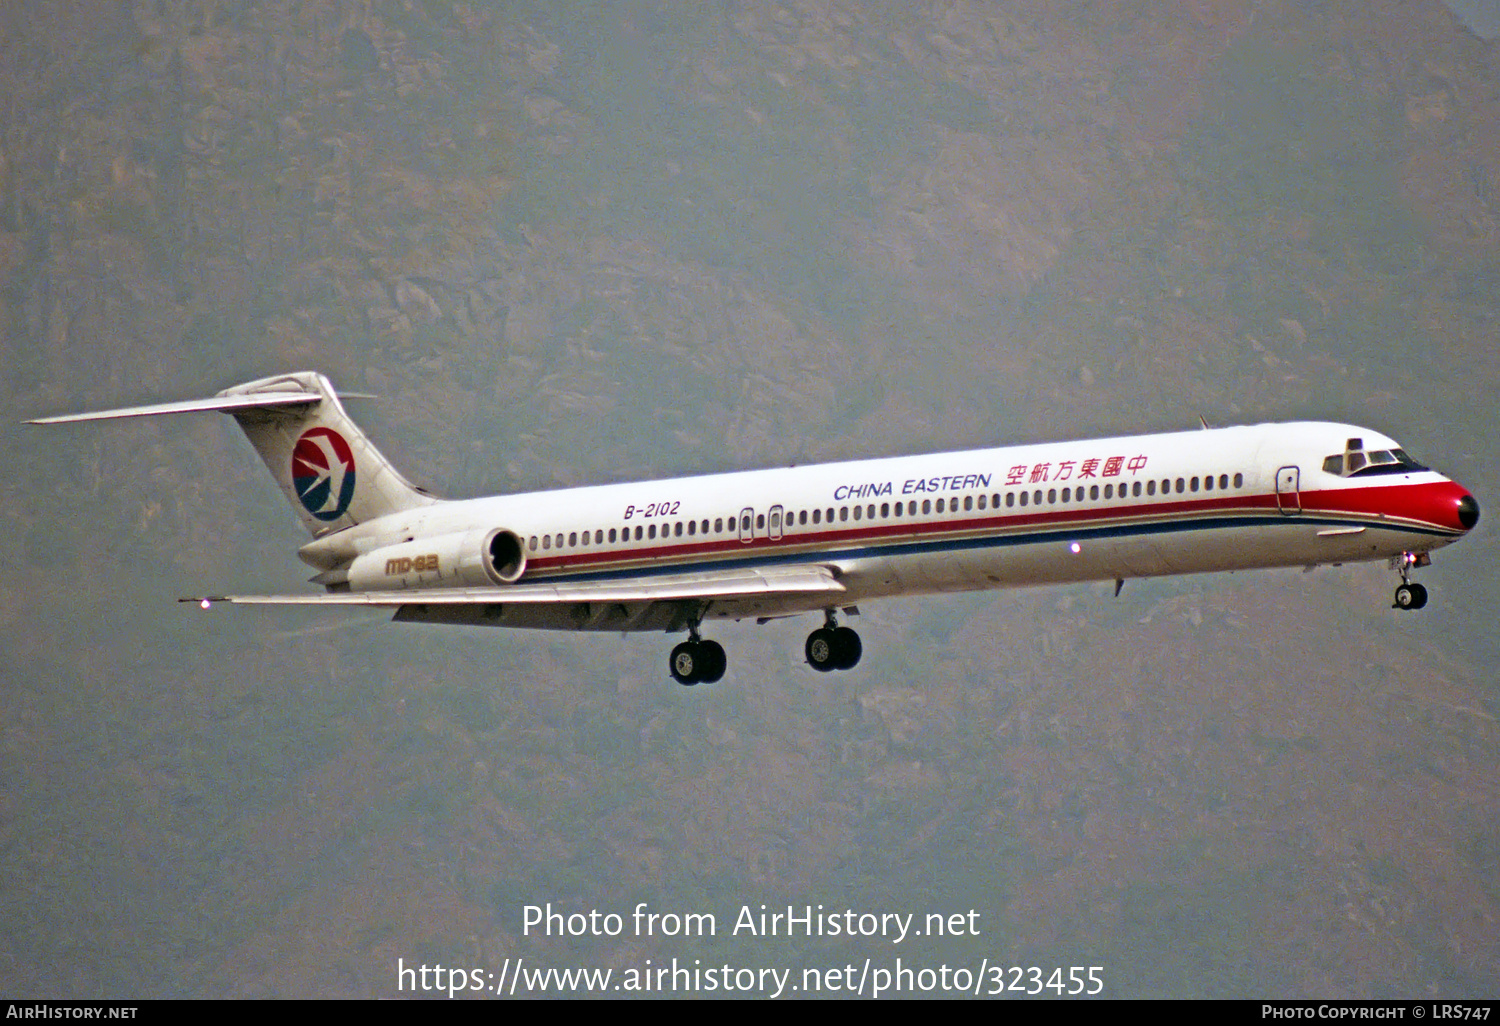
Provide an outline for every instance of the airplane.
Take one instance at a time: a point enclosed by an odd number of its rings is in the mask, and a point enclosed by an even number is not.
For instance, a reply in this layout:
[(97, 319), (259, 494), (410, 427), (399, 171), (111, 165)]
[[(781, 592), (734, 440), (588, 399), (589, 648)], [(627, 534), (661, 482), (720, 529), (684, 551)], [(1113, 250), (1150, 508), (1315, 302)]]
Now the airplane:
[(848, 670), (862, 657), (861, 637), (837, 617), (858, 614), (858, 603), (884, 597), (1070, 582), (1124, 580), (1164, 575), (1388, 559), (1400, 578), (1393, 607), (1419, 610), (1428, 594), (1410, 573), (1476, 525), (1480, 506), (1465, 487), (1415, 461), (1394, 440), (1368, 428), (1323, 422), (1274, 423), (833, 463), (443, 501), (406, 480), (355, 425), (329, 379), (307, 370), (230, 387), (210, 398), (41, 418), (28, 423), (49, 424), (210, 411), (233, 415), (314, 538), (297, 552), (325, 591), (305, 594), (205, 596), (183, 602), (388, 607), (399, 622), (571, 630), (688, 632), (670, 654), (669, 674), (682, 685), (717, 682), (727, 669), (724, 648), (699, 634), (705, 621), (779, 618), (821, 612), (825, 622), (806, 637), (805, 658), (816, 671)]

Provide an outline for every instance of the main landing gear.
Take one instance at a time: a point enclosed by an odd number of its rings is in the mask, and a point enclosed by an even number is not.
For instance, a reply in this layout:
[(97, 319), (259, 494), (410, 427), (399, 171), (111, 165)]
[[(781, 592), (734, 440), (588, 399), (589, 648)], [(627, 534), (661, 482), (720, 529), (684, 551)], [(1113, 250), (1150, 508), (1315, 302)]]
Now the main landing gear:
[(1428, 594), (1426, 589), (1423, 585), (1409, 581), (1409, 573), (1412, 568), (1429, 565), (1431, 560), (1427, 553), (1413, 553), (1407, 552), (1391, 558), (1392, 567), (1398, 570), (1401, 576), (1401, 583), (1395, 590), (1393, 609), (1412, 610), (1423, 608), (1427, 604)]
[(727, 659), (723, 647), (715, 641), (701, 639), (695, 626), (690, 632), (689, 639), (673, 648), (670, 658), (670, 672), (673, 679), (685, 686), (693, 686), (699, 683), (714, 683), (721, 679), (726, 669)]
[(826, 624), (809, 635), (806, 642), (805, 649), (808, 664), (820, 672), (850, 669), (857, 664), (862, 653), (862, 644), (857, 633), (851, 628), (838, 626), (831, 610), (826, 615)]

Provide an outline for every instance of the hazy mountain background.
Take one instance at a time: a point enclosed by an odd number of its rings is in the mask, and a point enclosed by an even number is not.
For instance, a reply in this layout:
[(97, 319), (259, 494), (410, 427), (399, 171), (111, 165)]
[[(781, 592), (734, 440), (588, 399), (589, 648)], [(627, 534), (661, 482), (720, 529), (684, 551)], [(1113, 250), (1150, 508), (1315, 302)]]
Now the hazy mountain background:
[[(806, 619), (715, 628), (731, 659), (721, 684), (687, 690), (667, 679), (668, 636), (595, 637), (408, 627), (352, 614), (179, 608), (178, 594), (300, 588), (300, 528), (231, 422), (221, 417), (43, 430), (17, 423), (33, 415), (202, 394), (257, 375), (311, 367), (380, 398), (353, 411), (409, 477), (450, 496), (821, 460), (1300, 416), (1352, 420), (1389, 432), (1496, 510), (1500, 311), (1500, 57), (1437, 0), (1159, 0), (919, 3), (20, 0), (0, 7), (0, 388), (11, 416), (0, 421), (0, 993), (19, 996), (394, 996), (396, 960), (497, 971), (504, 961), (625, 968), (676, 959), (751, 968), (845, 965), (1102, 965), (1109, 996), (1493, 996), (1500, 978), (1500, 812), (1497, 551), (1489, 520), (1420, 575), (1435, 597), (1422, 614), (1393, 613), (1385, 566), (1149, 581), (895, 602), (864, 608), (861, 667), (824, 677), (801, 665)], [(523, 904), (626, 913), (642, 900), (659, 912), (734, 914), (742, 904), (981, 914), (981, 937), (914, 943), (522, 936)]]

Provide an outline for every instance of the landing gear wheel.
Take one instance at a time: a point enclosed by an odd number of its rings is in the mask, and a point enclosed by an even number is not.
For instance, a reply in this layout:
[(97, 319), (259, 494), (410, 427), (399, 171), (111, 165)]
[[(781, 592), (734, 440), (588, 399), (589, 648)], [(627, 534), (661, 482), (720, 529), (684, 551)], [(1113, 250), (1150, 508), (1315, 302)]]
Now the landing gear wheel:
[(715, 683), (721, 679), (727, 667), (727, 658), (723, 647), (714, 640), (699, 642), (701, 670), (698, 679), (701, 683)]
[(672, 651), (669, 664), (671, 677), (683, 686), (693, 686), (699, 682), (703, 662), (700, 643), (687, 641), (676, 646)]
[(1427, 591), (1423, 585), (1416, 583), (1402, 583), (1395, 591), (1394, 608), (1405, 610), (1421, 609), (1426, 605), (1428, 597)]
[(727, 659), (723, 648), (718, 642), (690, 639), (674, 647), (671, 654), (669, 667), (672, 678), (684, 686), (693, 686), (699, 683), (712, 683), (721, 679), (726, 669)]
[(1431, 564), (1431, 557), (1426, 552), (1416, 553), (1407, 551), (1392, 557), (1390, 562), (1391, 568), (1399, 571), (1401, 582), (1395, 592), (1393, 608), (1403, 610), (1414, 610), (1423, 608), (1427, 604), (1428, 593), (1423, 585), (1412, 582), (1409, 576), (1411, 569)]
[(813, 631), (808, 637), (805, 648), (807, 662), (818, 672), (850, 669), (858, 663), (862, 653), (862, 644), (857, 633), (848, 627), (834, 627), (826, 626)]
[(835, 629), (824, 627), (813, 631), (807, 638), (805, 649), (808, 664), (820, 672), (829, 672), (838, 666), (838, 647), (835, 636)]
[(847, 670), (853, 668), (858, 662), (862, 654), (862, 644), (857, 632), (845, 625), (832, 630), (835, 650), (835, 667), (840, 670)]

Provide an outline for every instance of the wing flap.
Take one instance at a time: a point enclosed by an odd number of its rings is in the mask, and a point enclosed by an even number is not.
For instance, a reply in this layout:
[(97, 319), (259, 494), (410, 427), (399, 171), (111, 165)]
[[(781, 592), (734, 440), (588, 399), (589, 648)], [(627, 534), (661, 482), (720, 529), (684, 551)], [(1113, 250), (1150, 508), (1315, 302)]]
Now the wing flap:
[(720, 599), (787, 594), (841, 594), (846, 590), (829, 569), (820, 565), (597, 581), (540, 583), (491, 588), (442, 588), (290, 595), (217, 596), (180, 599), (208, 606), (217, 603), (287, 605), (333, 605), (379, 607), (394, 607), (414, 605), (537, 605), (579, 603), (628, 603)]

